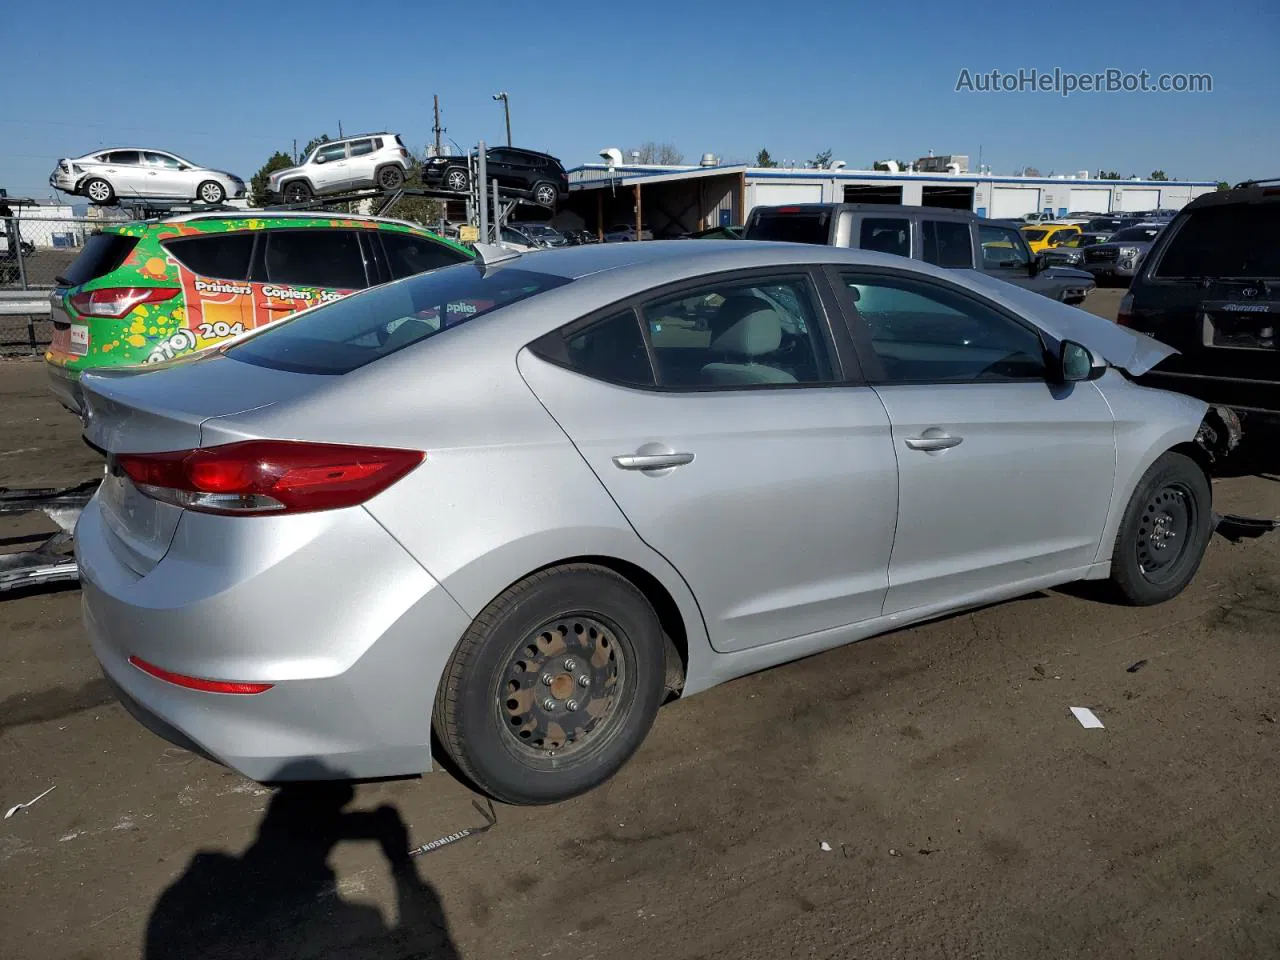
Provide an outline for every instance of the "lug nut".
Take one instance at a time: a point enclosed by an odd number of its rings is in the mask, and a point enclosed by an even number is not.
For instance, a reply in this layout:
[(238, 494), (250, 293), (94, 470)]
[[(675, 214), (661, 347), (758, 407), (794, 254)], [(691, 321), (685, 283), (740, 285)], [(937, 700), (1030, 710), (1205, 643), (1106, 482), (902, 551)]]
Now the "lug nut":
[(575, 671), (576, 667), (576, 662), (572, 659), (566, 659), (564, 662), (564, 669), (569, 672)]
[(583, 688), (589, 687), (592, 678), (585, 674), (578, 676), (577, 681), (578, 685)]
[(541, 677), (541, 682), (545, 685), (550, 685), (553, 681), (553, 677), (549, 674), (543, 674)]
[(579, 704), (576, 700), (570, 699), (565, 704), (567, 709), (572, 712), (577, 710), (579, 708)]
[(542, 701), (543, 708), (548, 711), (553, 711), (556, 707), (556, 701), (553, 699), (548, 697)]

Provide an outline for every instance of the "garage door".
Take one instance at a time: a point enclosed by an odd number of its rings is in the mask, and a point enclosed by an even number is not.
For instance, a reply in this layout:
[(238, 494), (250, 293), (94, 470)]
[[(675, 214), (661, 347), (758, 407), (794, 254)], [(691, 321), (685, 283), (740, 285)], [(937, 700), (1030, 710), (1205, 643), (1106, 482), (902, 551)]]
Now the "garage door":
[(758, 184), (751, 185), (750, 206), (771, 206), (789, 204), (823, 202), (822, 184)]
[(1019, 219), (1025, 214), (1039, 212), (1041, 191), (1037, 188), (1011, 187), (995, 186), (993, 191), (990, 217), (994, 219)]
[(1160, 192), (1159, 188), (1128, 188), (1122, 190), (1119, 200), (1119, 210), (1126, 212), (1154, 210), (1158, 209)]
[(1070, 212), (1087, 212), (1108, 213), (1111, 209), (1111, 199), (1112, 193), (1109, 188), (1072, 188), (1069, 194), (1068, 208)]

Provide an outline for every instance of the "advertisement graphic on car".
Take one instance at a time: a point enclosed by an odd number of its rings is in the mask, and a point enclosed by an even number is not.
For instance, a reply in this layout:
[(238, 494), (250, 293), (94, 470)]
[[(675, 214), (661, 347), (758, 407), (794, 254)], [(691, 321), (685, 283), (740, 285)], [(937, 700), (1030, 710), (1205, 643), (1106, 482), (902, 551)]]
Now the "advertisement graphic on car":
[(465, 249), (412, 225), (370, 218), (296, 216), (223, 216), (110, 226), (89, 239), (81, 256), (61, 276), (50, 300), (54, 331), (46, 357), (54, 390), (65, 405), (78, 410), (76, 380), (85, 369), (159, 363), (204, 350), (312, 306), (335, 300), (372, 285), (470, 259)]

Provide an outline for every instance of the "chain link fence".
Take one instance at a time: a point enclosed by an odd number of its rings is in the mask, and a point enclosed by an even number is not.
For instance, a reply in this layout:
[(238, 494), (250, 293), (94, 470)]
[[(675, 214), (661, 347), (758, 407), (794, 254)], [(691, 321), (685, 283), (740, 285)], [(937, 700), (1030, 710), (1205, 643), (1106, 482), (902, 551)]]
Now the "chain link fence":
[(123, 212), (90, 208), (96, 217), (61, 217), (48, 215), (38, 208), (16, 206), (5, 209), (0, 219), (0, 350), (9, 353), (41, 352), (52, 334), (48, 305), (48, 293), (56, 284), (56, 280), (80, 254), (86, 240), (107, 221), (128, 218)]

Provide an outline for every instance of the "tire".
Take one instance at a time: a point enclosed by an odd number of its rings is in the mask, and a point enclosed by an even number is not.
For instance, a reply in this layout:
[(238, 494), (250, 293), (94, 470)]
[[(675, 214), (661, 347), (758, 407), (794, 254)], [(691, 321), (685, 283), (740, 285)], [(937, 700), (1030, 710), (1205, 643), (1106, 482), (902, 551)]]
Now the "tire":
[(530, 193), (531, 200), (539, 205), (550, 209), (554, 209), (558, 200), (559, 194), (554, 184), (542, 180), (534, 185)]
[(1212, 491), (1206, 475), (1195, 461), (1181, 454), (1168, 452), (1156, 460), (1139, 481), (1124, 513), (1113, 550), (1110, 583), (1121, 600), (1129, 605), (1142, 606), (1162, 603), (1180, 594), (1197, 572), (1212, 533)]
[(487, 795), (510, 804), (528, 805), (558, 802), (594, 788), (614, 775), (644, 740), (664, 695), (665, 639), (656, 613), (631, 581), (605, 568), (586, 564), (572, 564), (535, 573), (505, 590), (476, 617), (448, 662), (437, 696), (432, 720), (438, 738), (459, 770)]
[(375, 177), (377, 188), (384, 190), (397, 190), (405, 183), (405, 173), (398, 165), (391, 164), (383, 167), (378, 170)]
[(83, 184), (83, 194), (92, 202), (98, 205), (110, 205), (116, 200), (116, 194), (111, 184), (105, 179), (98, 177), (92, 177)]
[(200, 183), (196, 192), (196, 199), (201, 202), (209, 204), (222, 204), (226, 198), (226, 191), (224, 187), (215, 181), (209, 180)]
[(304, 203), (312, 199), (314, 193), (307, 181), (295, 180), (282, 186), (281, 193), (283, 200), (287, 203)]
[(469, 173), (465, 168), (452, 167), (445, 170), (441, 181), (444, 189), (452, 192), (463, 193), (468, 191), (470, 186)]

